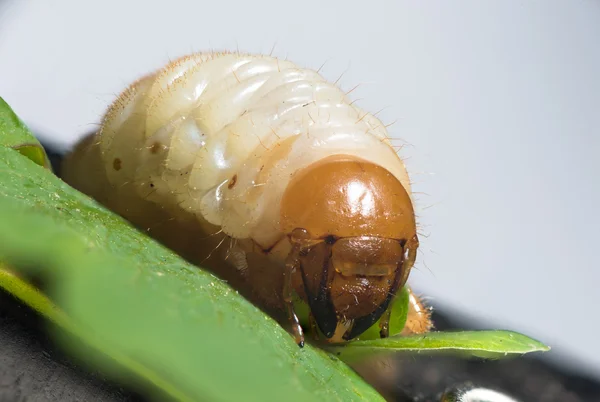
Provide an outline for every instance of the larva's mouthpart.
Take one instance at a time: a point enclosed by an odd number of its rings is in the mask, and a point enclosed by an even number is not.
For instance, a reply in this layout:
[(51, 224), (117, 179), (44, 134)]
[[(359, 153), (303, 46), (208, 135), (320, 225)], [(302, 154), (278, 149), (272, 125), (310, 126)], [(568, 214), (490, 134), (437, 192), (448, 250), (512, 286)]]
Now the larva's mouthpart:
[[(376, 310), (387, 302), (380, 295), (394, 293), (394, 286), (403, 284), (410, 269), (388, 268), (393, 265), (412, 264), (418, 243), (413, 235), (414, 219), (408, 175), (403, 163), (391, 145), (384, 125), (374, 116), (355, 106), (335, 84), (329, 83), (316, 72), (273, 57), (233, 53), (201, 53), (181, 58), (130, 86), (112, 105), (95, 137), (81, 144), (65, 162), (64, 179), (74, 186), (91, 195), (196, 263), (211, 255), (207, 264), (223, 277), (249, 290), (245, 294), (260, 304), (281, 308), (288, 295), (282, 295), (284, 265), (288, 263), (294, 276), (290, 289), (302, 289), (301, 281), (290, 260), (294, 248), (289, 235), (302, 219), (294, 210), (302, 209), (302, 203), (281, 202), (284, 197), (311, 200), (320, 196), (304, 185), (298, 187), (299, 173), (314, 169), (323, 200), (329, 199), (329, 207), (316, 211), (305, 227), (313, 236), (364, 237), (405, 242), (395, 251), (381, 251), (390, 261), (380, 264), (382, 287), (374, 278), (363, 293), (366, 300), (372, 292), (375, 301), (370, 308), (352, 296), (363, 307), (334, 305), (336, 321), (350, 317), (356, 329), (359, 317), (381, 313)], [(352, 175), (368, 177), (374, 202), (372, 215), (336, 214), (335, 180), (346, 180), (347, 186)], [(339, 301), (355, 285), (332, 282), (331, 289), (340, 294)], [(378, 239), (370, 248), (388, 250)], [(341, 154), (346, 162), (326, 159)], [(228, 236), (236, 242), (223, 241)], [(282, 208), (290, 212), (281, 216)]]

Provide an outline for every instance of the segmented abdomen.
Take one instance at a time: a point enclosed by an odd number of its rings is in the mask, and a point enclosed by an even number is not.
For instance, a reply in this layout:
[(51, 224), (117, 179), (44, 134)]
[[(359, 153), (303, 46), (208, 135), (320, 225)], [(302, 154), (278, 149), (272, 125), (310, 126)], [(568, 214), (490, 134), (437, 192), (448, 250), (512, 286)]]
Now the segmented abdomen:
[(203, 53), (180, 58), (155, 73), (136, 82), (121, 95), (109, 110), (95, 139), (108, 184), (114, 188), (127, 185), (140, 197), (158, 205), (170, 215), (186, 217), (193, 215), (203, 224), (207, 222), (221, 228), (228, 235), (237, 239), (251, 239), (266, 249), (282, 235), (278, 229), (279, 206), (282, 193), (294, 172), (322, 158), (335, 154), (355, 155), (384, 167), (397, 177), (410, 194), (408, 177), (402, 162), (389, 143), (385, 127), (377, 118), (355, 106), (337, 86), (327, 82), (318, 73), (272, 57), (229, 53)]

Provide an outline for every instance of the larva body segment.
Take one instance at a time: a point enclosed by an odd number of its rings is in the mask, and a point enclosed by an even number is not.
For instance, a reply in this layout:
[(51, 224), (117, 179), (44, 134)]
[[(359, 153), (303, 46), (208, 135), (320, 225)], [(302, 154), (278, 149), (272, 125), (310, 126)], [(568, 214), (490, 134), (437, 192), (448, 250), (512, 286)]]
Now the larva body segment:
[[(323, 79), (318, 73), (272, 57), (227, 53), (201, 53), (178, 59), (157, 72), (138, 81), (125, 90), (109, 110), (97, 135), (81, 143), (65, 162), (63, 176), (67, 182), (94, 197), (194, 262), (200, 262), (210, 254), (209, 266), (267, 309), (282, 311), (287, 303), (288, 313), (293, 314), (288, 295), (292, 288), (308, 302), (314, 316), (318, 299), (327, 314), (316, 317), (322, 331), (332, 340), (346, 339), (358, 321), (340, 301), (349, 289), (360, 288), (361, 296), (350, 294), (352, 301), (367, 297), (381, 287), (381, 300), (359, 313), (370, 316), (363, 326), (386, 311), (390, 290), (404, 284), (414, 260), (417, 244), (409, 180), (404, 164), (390, 145), (385, 127), (376, 117), (355, 106), (339, 88)], [(321, 234), (310, 235), (311, 228), (298, 226), (305, 220), (302, 203), (319, 214), (331, 207), (334, 217)], [(319, 264), (323, 272), (306, 273), (311, 262), (301, 263), (302, 257), (322, 246), (326, 262)], [(335, 245), (323, 239), (364, 239), (354, 245), (371, 250), (359, 262), (342, 240)], [(338, 184), (339, 188), (323, 200), (316, 195)], [(366, 181), (343, 175), (352, 168)], [(378, 253), (384, 256), (377, 264), (366, 261)], [(352, 195), (352, 185), (358, 183), (363, 193)], [(328, 183), (318, 181), (333, 171)], [(346, 285), (348, 274), (358, 282)], [(383, 283), (375, 286), (374, 277)], [(284, 283), (288, 271), (289, 285)], [(88, 172), (95, 172), (90, 181)]]

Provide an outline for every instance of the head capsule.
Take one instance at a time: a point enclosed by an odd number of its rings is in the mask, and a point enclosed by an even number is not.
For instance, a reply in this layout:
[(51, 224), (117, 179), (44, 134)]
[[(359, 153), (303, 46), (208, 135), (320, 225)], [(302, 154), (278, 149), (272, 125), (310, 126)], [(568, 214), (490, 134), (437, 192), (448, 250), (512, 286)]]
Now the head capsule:
[(309, 306), (319, 328), (324, 335), (334, 341), (355, 338), (375, 323), (387, 309), (396, 293), (404, 284), (415, 261), (418, 244), (413, 206), (409, 195), (398, 179), (382, 167), (353, 156), (335, 155), (310, 165), (294, 175), (282, 197), (280, 225), (283, 231), (289, 235), (294, 248), (290, 257), (294, 259), (302, 280), (296, 291)]

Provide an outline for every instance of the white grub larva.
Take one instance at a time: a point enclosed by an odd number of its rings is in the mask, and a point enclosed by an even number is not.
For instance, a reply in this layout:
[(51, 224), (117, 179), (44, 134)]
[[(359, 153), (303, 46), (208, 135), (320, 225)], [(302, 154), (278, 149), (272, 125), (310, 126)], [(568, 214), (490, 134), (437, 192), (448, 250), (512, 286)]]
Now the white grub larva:
[[(341, 89), (325, 80), (318, 73), (272, 57), (223, 52), (195, 54), (178, 59), (157, 72), (140, 79), (123, 92), (107, 112), (99, 132), (83, 140), (65, 160), (62, 175), (67, 182), (101, 202), (188, 259), (211, 269), (283, 323), (287, 316), (299, 345), (305, 341), (291, 300), (294, 292), (310, 307), (311, 320), (330, 343), (354, 339), (382, 317), (382, 336), (387, 336), (390, 303), (399, 288), (404, 285), (415, 260), (418, 244), (410, 186), (405, 166), (390, 143), (385, 126), (375, 116), (356, 107)], [(410, 310), (424, 324), (413, 328), (429, 328), (429, 315)]]

